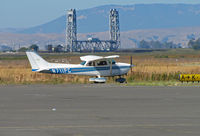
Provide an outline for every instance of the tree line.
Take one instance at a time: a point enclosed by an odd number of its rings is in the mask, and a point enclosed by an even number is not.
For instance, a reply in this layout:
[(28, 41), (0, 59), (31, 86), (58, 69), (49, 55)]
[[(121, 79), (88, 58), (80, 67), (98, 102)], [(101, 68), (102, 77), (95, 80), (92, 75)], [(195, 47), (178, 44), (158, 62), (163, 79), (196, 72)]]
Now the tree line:
[(188, 42), (188, 47), (191, 48), (196, 49), (194, 50), (199, 50), (200, 48), (200, 38), (196, 39), (198, 40), (192, 39)]
[[(49, 52), (63, 52), (64, 51), (64, 47), (62, 45), (58, 45), (54, 46), (50, 44), (50, 45), (45, 46), (46, 50)], [(29, 50), (37, 52), (38, 50), (39, 52), (39, 46), (36, 44), (32, 44), (31, 46), (27, 48), (25, 47), (20, 48), (18, 51), (21, 52), (25, 52)]]
[(176, 44), (172, 42), (163, 42), (157, 41), (151, 40), (153, 41), (147, 41), (143, 40), (139, 42), (139, 48), (152, 49), (161, 49), (176, 48), (181, 48), (181, 45), (180, 44)]

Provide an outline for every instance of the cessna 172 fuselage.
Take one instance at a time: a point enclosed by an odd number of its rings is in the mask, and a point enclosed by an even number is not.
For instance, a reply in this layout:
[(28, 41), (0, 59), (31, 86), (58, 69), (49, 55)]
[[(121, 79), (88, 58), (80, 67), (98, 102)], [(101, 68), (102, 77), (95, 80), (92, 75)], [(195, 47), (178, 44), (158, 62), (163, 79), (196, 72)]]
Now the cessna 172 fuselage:
[(84, 56), (80, 57), (80, 58), (83, 62), (80, 64), (70, 64), (54, 63), (50, 63), (46, 61), (37, 54), (38, 53), (32, 52), (26, 52), (27, 55), (32, 68), (32, 71), (37, 72), (45, 73), (58, 74), (68, 74), (85, 75), (98, 77), (90, 80), (90, 81), (94, 81), (99, 82), (97, 81), (103, 82), (107, 80), (105, 78), (101, 78), (101, 76), (120, 76), (128, 73), (129, 69), (133, 66), (131, 64), (123, 63), (116, 63), (114, 59), (115, 58), (120, 57), (117, 55), (109, 56), (105, 57), (92, 55)]

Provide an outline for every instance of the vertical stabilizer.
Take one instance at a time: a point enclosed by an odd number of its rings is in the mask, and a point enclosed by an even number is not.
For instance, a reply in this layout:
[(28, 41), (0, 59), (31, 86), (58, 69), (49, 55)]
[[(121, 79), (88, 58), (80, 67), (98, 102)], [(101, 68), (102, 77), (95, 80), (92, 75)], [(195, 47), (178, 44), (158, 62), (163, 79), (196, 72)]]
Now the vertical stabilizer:
[(36, 53), (34, 52), (26, 52), (28, 58), (32, 68), (32, 71), (39, 71), (45, 69), (49, 68), (48, 67), (48, 64), (50, 64), (46, 61)]

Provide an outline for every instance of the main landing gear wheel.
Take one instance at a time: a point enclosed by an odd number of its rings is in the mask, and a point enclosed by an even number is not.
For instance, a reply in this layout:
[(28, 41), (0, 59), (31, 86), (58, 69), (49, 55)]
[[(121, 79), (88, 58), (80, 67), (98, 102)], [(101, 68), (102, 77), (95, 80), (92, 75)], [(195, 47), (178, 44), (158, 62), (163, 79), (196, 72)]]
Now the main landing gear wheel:
[(116, 81), (116, 82), (123, 83), (127, 83), (125, 78), (119, 77), (121, 78), (117, 78)]

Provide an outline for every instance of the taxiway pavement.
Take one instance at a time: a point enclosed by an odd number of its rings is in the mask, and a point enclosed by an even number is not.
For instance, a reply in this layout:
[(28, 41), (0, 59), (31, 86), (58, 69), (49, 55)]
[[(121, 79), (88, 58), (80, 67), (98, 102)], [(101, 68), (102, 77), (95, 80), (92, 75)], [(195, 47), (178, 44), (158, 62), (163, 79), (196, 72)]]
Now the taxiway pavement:
[(123, 86), (102, 84), (92, 85), (44, 85), (0, 86), (0, 136), (200, 136), (200, 87), (139, 87)]

